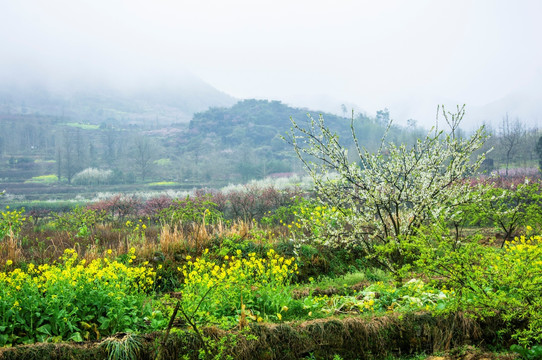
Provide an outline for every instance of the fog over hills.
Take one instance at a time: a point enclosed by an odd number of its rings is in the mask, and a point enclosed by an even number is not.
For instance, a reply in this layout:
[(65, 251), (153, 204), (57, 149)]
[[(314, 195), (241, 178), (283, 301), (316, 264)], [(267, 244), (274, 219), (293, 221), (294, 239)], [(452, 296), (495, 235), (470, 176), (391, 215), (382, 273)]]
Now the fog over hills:
[[(4, 76), (0, 77), (0, 114), (48, 115), (68, 120), (95, 123), (118, 121), (124, 123), (164, 125), (174, 123), (188, 123), (195, 113), (201, 112), (213, 107), (228, 107), (234, 105), (238, 100), (199, 78), (186, 72), (179, 74), (163, 75), (152, 74), (135, 76), (133, 71), (124, 77), (118, 76), (108, 79), (98, 76), (51, 77), (41, 76), (37, 73), (15, 74), (10, 77)], [(506, 114), (513, 120), (518, 119), (529, 128), (542, 126), (542, 91), (538, 90), (537, 79), (533, 79), (526, 87), (484, 104), (467, 103), (467, 111), (463, 126), (467, 131), (486, 123), (497, 130)], [(454, 110), (456, 105), (461, 105), (465, 102), (451, 97), (441, 98), (430, 97), (413, 100), (409, 103), (400, 101), (383, 104), (382, 109), (388, 108), (395, 123), (406, 126), (408, 119), (414, 119), (418, 124), (427, 128), (434, 124), (437, 105), (445, 104), (449, 110)], [(297, 94), (274, 99), (292, 106), (326, 112), (340, 116), (350, 117), (352, 109), (357, 114), (375, 115), (375, 110), (361, 99), (356, 102), (343, 101), (339, 98), (326, 95)], [(264, 97), (254, 97), (269, 100)]]
[(116, 121), (141, 124), (149, 122), (163, 124), (189, 122), (193, 114), (217, 106), (229, 106), (238, 101), (194, 76), (185, 74), (167, 79), (161, 78), (142, 79), (119, 85), (114, 82), (81, 80), (51, 81), (41, 78), (27, 78), (23, 81), (1, 81), (0, 86), (0, 114), (21, 114), (48, 115), (78, 121), (96, 123), (107, 121)]
[[(463, 126), (471, 128), (485, 121), (497, 124), (507, 112), (512, 119), (518, 117), (527, 124), (535, 124), (541, 116), (542, 50), (540, 44), (542, 2), (535, 0), (501, 1), (485, 0), (427, 1), (423, 0), (353, 1), (218, 1), (112, 1), (26, 0), (3, 2), (0, 14), (1, 49), (0, 70), (1, 110), (40, 112), (106, 119), (110, 118), (133, 121), (188, 121), (193, 111), (204, 111), (207, 107), (233, 104), (232, 98), (277, 100), (292, 106), (345, 114), (342, 104), (373, 117), (378, 110), (387, 108), (397, 124), (406, 125), (410, 118), (427, 128), (434, 124), (437, 105), (444, 104), (449, 110), (466, 103), (467, 115)], [(177, 80), (184, 72), (190, 72), (219, 91), (203, 85), (187, 90)], [(53, 90), (75, 83), (81, 91), (61, 96)], [(35, 79), (48, 90), (26, 97)], [(20, 92), (6, 84), (22, 84)]]
[(542, 125), (542, 98), (539, 94), (520, 92), (515, 92), (494, 101), (483, 106), (475, 107), (470, 110), (470, 117), (475, 120), (477, 126), (482, 122), (490, 124), (494, 127), (498, 128), (504, 116), (508, 115), (511, 120), (519, 119), (523, 123), (529, 128), (540, 128)]

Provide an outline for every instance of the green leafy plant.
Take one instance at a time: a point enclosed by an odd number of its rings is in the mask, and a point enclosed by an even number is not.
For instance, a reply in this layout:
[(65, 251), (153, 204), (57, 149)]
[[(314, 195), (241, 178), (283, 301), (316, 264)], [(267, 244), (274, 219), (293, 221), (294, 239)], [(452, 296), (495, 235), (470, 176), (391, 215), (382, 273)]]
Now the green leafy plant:
[(535, 345), (530, 348), (524, 347), (520, 345), (515, 344), (510, 347), (510, 350), (520, 355), (522, 359), (529, 360), (537, 360), (542, 359), (542, 346), (540, 345)]
[(291, 223), (295, 221), (296, 217), (296, 213), (300, 212), (301, 208), (307, 207), (314, 203), (309, 200), (299, 196), (292, 197), (292, 204), (284, 205), (279, 207), (273, 211), (268, 211), (260, 220), (260, 224), (268, 226), (286, 226)]
[[(209, 359), (217, 360), (228, 359), (234, 359), (231, 353), (231, 349), (235, 347), (239, 336), (244, 336), (246, 340), (257, 340), (256, 336), (250, 333), (250, 329), (241, 320), (240, 325), (240, 331), (236, 333), (230, 332), (218, 338), (204, 335), (199, 326), (196, 315), (201, 305), (209, 300), (208, 298), (213, 292), (211, 287), (199, 298), (196, 305), (191, 312), (185, 309), (181, 300), (178, 300), (176, 305), (170, 317), (169, 323), (157, 351), (157, 360), (165, 359), (166, 355), (164, 350), (171, 330), (178, 313), (182, 315), (183, 320), (190, 326), (189, 332), (192, 332), (201, 343), (201, 348), (198, 352), (198, 359), (206, 360)], [(185, 354), (187, 358), (189, 354)]]
[(350, 211), (345, 209), (341, 211), (334, 207), (323, 205), (315, 201), (305, 201), (298, 202), (293, 210), (293, 219), (290, 224), (284, 223), (289, 229), (293, 237), (303, 242), (322, 244), (327, 246), (340, 244), (343, 239), (348, 238), (343, 234), (347, 225), (345, 220)]
[(222, 213), (216, 210), (217, 205), (211, 201), (209, 196), (193, 199), (188, 196), (184, 199), (175, 200), (172, 205), (165, 209), (160, 211), (159, 216), (161, 225), (167, 224), (172, 227), (181, 226), (188, 226), (194, 223), (203, 225), (216, 223), (222, 219)]
[[(159, 319), (154, 322), (149, 321), (150, 325), (163, 327), (160, 314), (152, 310), (152, 302), (148, 302), (147, 293), (152, 290), (156, 275), (152, 268), (144, 264), (140, 266), (131, 266), (106, 257), (97, 259), (87, 264), (85, 260), (78, 260), (78, 254), (73, 250), (67, 250), (58, 263), (38, 265), (28, 264), (26, 269), (15, 268), (9, 259), (5, 266), (5, 272), (0, 272), (0, 345), (67, 340), (79, 341), (97, 339), (118, 332), (131, 332), (151, 328), (144, 320)], [(127, 262), (132, 262), (134, 256), (135, 248)]]
[(418, 261), (419, 266), (431, 275), (440, 277), (455, 294), (444, 311), (463, 311), (477, 318), (500, 317), (507, 326), (500, 331), (511, 336), (523, 347), (542, 341), (542, 274), (542, 237), (537, 235), (526, 236), (522, 235), (509, 242), (507, 241), (502, 249), (480, 245), (476, 238), (466, 241), (459, 247), (444, 246), (445, 242), (440, 243), (439, 247), (427, 248)]
[(305, 309), (309, 310), (312, 316), (319, 316), (318, 313), (328, 315), (354, 313), (395, 312), (432, 311), (441, 311), (447, 308), (448, 304), (453, 293), (446, 289), (437, 289), (429, 285), (418, 279), (413, 279), (403, 285), (398, 287), (394, 285), (381, 282), (377, 282), (369, 286), (362, 290), (351, 295), (332, 295), (316, 296), (310, 295), (303, 300), (303, 305)]
[(147, 226), (141, 218), (137, 221), (127, 220), (124, 225), (126, 230), (128, 230), (128, 236), (127, 243), (144, 243), (145, 239)]
[[(239, 249), (234, 255), (225, 255), (222, 264), (209, 259), (205, 250), (203, 257), (194, 259), (187, 255), (187, 264), (178, 268), (184, 277), (184, 285), (181, 289), (183, 293), (182, 304), (184, 311), (191, 313), (198, 323), (214, 323), (228, 327), (239, 323), (242, 316), (249, 321), (262, 321), (266, 319), (281, 320), (287, 313), (292, 298), (286, 288), (297, 268), (293, 258), (285, 258), (271, 249), (264, 258), (257, 257), (255, 253), (250, 253), (245, 259)], [(209, 301), (199, 302), (210, 291), (212, 292)]]
[(54, 214), (54, 224), (56, 229), (74, 232), (80, 237), (86, 238), (93, 234), (97, 224), (105, 222), (107, 218), (105, 211), (92, 210), (82, 206), (77, 206), (68, 212)]
[(529, 224), (538, 224), (542, 223), (542, 216), (539, 209), (542, 205), (542, 189), (538, 182), (527, 179), (524, 182), (504, 188), (495, 184), (491, 184), (481, 191), (482, 198), (480, 202), (470, 211), (469, 216), (472, 222), (490, 223), (499, 231), (504, 234), (502, 244), (507, 240), (513, 239), (514, 235), (520, 228)]

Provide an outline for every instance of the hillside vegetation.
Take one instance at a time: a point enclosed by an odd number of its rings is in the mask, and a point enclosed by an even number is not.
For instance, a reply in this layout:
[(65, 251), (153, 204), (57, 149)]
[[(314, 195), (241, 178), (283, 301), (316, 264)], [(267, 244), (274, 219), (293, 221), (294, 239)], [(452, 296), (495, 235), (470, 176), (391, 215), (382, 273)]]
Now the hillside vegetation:
[[(305, 121), (310, 110), (291, 108), (277, 101), (244, 100), (231, 107), (217, 107), (195, 114), (189, 124), (175, 123), (165, 126), (152, 122), (137, 123), (111, 119), (98, 122), (93, 116), (86, 121), (75, 121), (67, 117), (38, 115), (0, 115), (0, 127), (5, 130), (0, 136), (0, 178), (8, 194), (25, 196), (29, 199), (44, 199), (38, 194), (45, 194), (49, 198), (59, 194), (76, 192), (82, 195), (89, 191), (130, 191), (135, 186), (182, 188), (210, 186), (222, 186), (228, 183), (241, 183), (279, 173), (301, 172), (300, 165), (293, 152), (281, 138), (291, 126), (290, 117), (298, 121)], [(366, 146), (372, 147), (384, 132), (388, 114), (384, 112), (383, 118), (371, 118), (357, 114), (356, 125)], [(350, 119), (325, 114), (333, 128), (346, 137), (350, 131)], [(414, 140), (416, 132), (409, 129), (393, 127), (392, 138)]]
[[(134, 122), (123, 117), (105, 118), (89, 114), (79, 121), (69, 117), (31, 114), (0, 114), (0, 127), (4, 130), (0, 135), (0, 180), (9, 195), (2, 201), (8, 201), (15, 196), (20, 200), (69, 199), (76, 194), (86, 199), (98, 192), (127, 192), (163, 189), (190, 189), (196, 187), (219, 187), (232, 183), (245, 183), (252, 179), (303, 173), (302, 165), (291, 147), (281, 138), (292, 126), (291, 119), (301, 124), (323, 115), (330, 130), (338, 134), (341, 144), (352, 152), (355, 148), (350, 136), (352, 119), (305, 109), (293, 108), (278, 101), (256, 100), (243, 100), (230, 107), (215, 107), (194, 114), (190, 122), (165, 125), (155, 121)], [(536, 168), (538, 160), (535, 146), (540, 133), (536, 130), (511, 133), (512, 138), (497, 131), (487, 140), (484, 150), (493, 149), (482, 169), (488, 171), (509, 168)], [(354, 114), (354, 126), (360, 145), (372, 152), (376, 150), (389, 123), (391, 114), (385, 109), (371, 116), (364, 114)], [(412, 144), (425, 133), (411, 121), (409, 126), (402, 126), (392, 123), (387, 135), (387, 141), (398, 143)]]

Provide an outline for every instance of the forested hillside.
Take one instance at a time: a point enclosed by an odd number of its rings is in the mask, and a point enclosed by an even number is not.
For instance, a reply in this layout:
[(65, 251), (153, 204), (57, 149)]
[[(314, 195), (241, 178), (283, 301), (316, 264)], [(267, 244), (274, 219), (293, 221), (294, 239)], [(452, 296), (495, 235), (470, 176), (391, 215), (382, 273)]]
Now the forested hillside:
[[(277, 101), (244, 100), (231, 107), (217, 107), (195, 114), (189, 125), (176, 123), (164, 126), (153, 122), (138, 124), (113, 120), (99, 122), (92, 120), (81, 122), (62, 117), (42, 115), (0, 115), (0, 124), (4, 132), (0, 135), (1, 177), (4, 183), (19, 182), (42, 182), (76, 184), (95, 183), (100, 185), (165, 181), (196, 183), (239, 181), (266, 176), (272, 173), (293, 171), (296, 165), (291, 149), (281, 138), (291, 126), (290, 116), (300, 122), (307, 118), (309, 110), (292, 108)], [(384, 121), (361, 116), (360, 121), (361, 138), (365, 140), (379, 138), (383, 132)], [(341, 134), (347, 134), (350, 130), (350, 120), (325, 113), (326, 121)], [(97, 169), (102, 174), (95, 179), (85, 179), (83, 174), (77, 175), (87, 168)], [(317, 117), (319, 112), (311, 112)]]
[[(351, 119), (330, 114), (322, 114), (317, 111), (290, 107), (278, 101), (256, 100), (242, 100), (231, 107), (215, 107), (195, 114), (189, 123), (173, 123), (165, 125), (152, 121), (137, 123), (112, 119), (99, 121), (92, 117), (85, 121), (78, 121), (68, 117), (31, 114), (0, 114), (0, 178), (5, 189), (12, 194), (33, 194), (34, 198), (63, 192), (108, 191), (125, 191), (131, 187), (170, 188), (214, 187), (261, 178), (303, 172), (302, 167), (289, 144), (281, 138), (291, 127), (291, 118), (300, 123), (309, 122), (309, 116), (316, 118), (322, 115), (327, 125), (338, 134), (342, 145), (353, 150), (350, 134)], [(538, 159), (535, 149), (539, 134), (537, 129), (526, 130), (522, 125), (511, 122), (507, 134), (489, 129), (491, 136), (485, 147), (493, 147), (486, 171), (509, 167), (536, 167)], [(354, 114), (354, 127), (361, 145), (371, 151), (376, 149), (391, 119), (388, 110), (380, 110), (373, 116)], [(398, 143), (412, 144), (425, 132), (413, 122), (405, 127), (391, 123), (386, 140)]]

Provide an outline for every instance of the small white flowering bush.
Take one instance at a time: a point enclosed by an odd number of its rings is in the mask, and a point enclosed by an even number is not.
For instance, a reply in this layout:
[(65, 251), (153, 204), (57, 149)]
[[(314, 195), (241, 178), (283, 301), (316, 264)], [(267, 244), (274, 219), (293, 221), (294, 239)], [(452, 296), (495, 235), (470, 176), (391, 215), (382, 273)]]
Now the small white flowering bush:
[(78, 173), (73, 177), (72, 182), (77, 185), (93, 185), (108, 184), (112, 180), (113, 170), (106, 170), (94, 168), (87, 168)]

